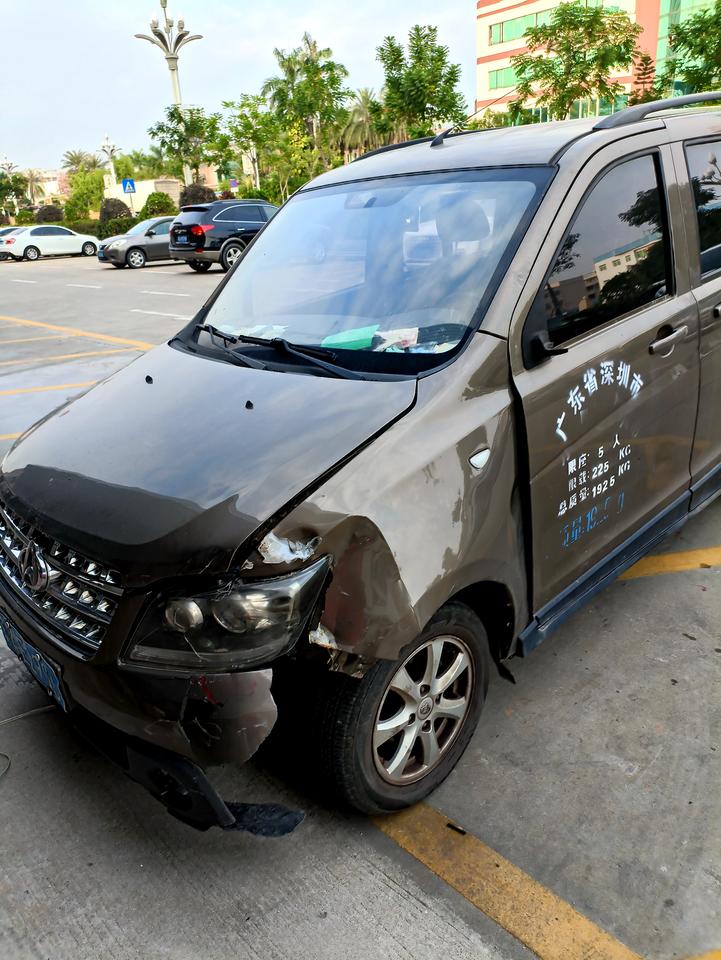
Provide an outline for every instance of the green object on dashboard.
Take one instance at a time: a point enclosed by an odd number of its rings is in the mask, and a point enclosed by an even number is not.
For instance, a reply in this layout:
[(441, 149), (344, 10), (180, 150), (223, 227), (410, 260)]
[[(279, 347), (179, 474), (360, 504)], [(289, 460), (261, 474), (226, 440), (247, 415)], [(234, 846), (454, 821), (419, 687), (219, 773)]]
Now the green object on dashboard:
[(336, 347), (342, 349), (357, 350), (370, 348), (379, 324), (358, 328), (327, 336), (321, 342), (321, 346), (326, 347)]

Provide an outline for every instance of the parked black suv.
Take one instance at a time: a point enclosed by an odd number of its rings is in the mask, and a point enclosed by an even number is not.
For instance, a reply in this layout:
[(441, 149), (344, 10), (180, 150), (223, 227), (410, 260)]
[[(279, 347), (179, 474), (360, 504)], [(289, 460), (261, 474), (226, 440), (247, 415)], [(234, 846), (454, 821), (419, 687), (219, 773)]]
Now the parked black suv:
[(278, 209), (274, 204), (260, 200), (221, 200), (212, 202), (183, 207), (170, 228), (170, 256), (174, 259), (186, 261), (192, 269), (202, 273), (209, 270), (212, 263), (219, 263), (225, 272), (232, 266), (250, 241)]

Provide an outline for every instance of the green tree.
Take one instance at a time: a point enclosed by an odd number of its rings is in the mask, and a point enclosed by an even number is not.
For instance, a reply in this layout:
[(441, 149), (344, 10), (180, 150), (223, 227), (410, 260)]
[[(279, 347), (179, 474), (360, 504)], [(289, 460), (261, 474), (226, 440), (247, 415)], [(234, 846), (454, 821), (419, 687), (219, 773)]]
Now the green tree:
[(721, 88), (721, 0), (716, 0), (713, 9), (703, 10), (684, 20), (673, 28), (669, 37), (669, 45), (671, 53), (664, 72), (664, 80), (667, 85), (674, 80), (681, 81), (689, 92), (699, 92), (715, 90)]
[(41, 173), (35, 169), (27, 169), (24, 174), (27, 184), (27, 195), (30, 200), (31, 204), (35, 204), (37, 199), (42, 198), (45, 193)]
[(167, 193), (160, 191), (150, 193), (139, 215), (143, 219), (156, 216), (176, 213), (177, 209), (172, 199)]
[(660, 95), (657, 88), (655, 63), (652, 57), (646, 52), (639, 52), (634, 59), (634, 84), (628, 101), (629, 105), (633, 105), (652, 101)]
[(28, 187), (27, 179), (24, 175), (17, 172), (12, 172), (8, 174), (4, 172), (0, 172), (0, 210), (6, 214), (14, 214), (23, 199), (26, 195)]
[(567, 119), (575, 101), (595, 97), (612, 102), (624, 90), (623, 86), (609, 76), (616, 69), (628, 70), (637, 51), (637, 40), (642, 30), (641, 26), (632, 22), (626, 12), (590, 6), (577, 2), (562, 3), (553, 10), (547, 23), (528, 29), (525, 38), (528, 52), (511, 57), (511, 64), (517, 77), (516, 94), (521, 104), (533, 96), (537, 105), (546, 107), (553, 119)]
[(381, 105), (370, 88), (362, 88), (354, 94), (348, 106), (348, 118), (342, 132), (342, 137), (345, 148), (350, 151), (360, 153), (373, 149), (381, 145), (381, 138), (376, 125), (376, 121)]
[(65, 215), (67, 220), (76, 220), (86, 218), (91, 210), (98, 211), (103, 201), (104, 195), (104, 172), (100, 170), (87, 171), (82, 169), (73, 174), (71, 181), (71, 194), (65, 205)]
[(120, 217), (131, 217), (131, 211), (125, 203), (117, 198), (111, 197), (102, 200), (99, 211), (99, 219), (103, 222)]
[(301, 125), (297, 124), (281, 132), (270, 151), (268, 157), (273, 176), (268, 179), (275, 179), (277, 183), (277, 195), (271, 190), (272, 199), (283, 202), (288, 199), (289, 195), (303, 183), (309, 177), (309, 139)]
[(119, 181), (125, 178), (132, 178), (143, 179), (143, 177), (139, 176), (131, 158), (129, 155), (121, 154), (114, 158), (114, 165), (116, 177)]
[(152, 125), (148, 132), (152, 139), (156, 141), (169, 161), (169, 167), (178, 176), (182, 175), (183, 167), (187, 164), (192, 171), (194, 183), (200, 182), (200, 166), (204, 164), (221, 165), (230, 158), (230, 138), (221, 130), (221, 115), (217, 113), (207, 115), (201, 107), (181, 107), (174, 105), (165, 109), (165, 120)]
[(89, 152), (82, 150), (69, 150), (64, 153), (62, 160), (62, 164), (63, 168), (69, 170), (72, 174), (85, 168), (90, 156)]
[(260, 188), (261, 178), (261, 171), (268, 172), (268, 151), (278, 140), (281, 134), (281, 123), (275, 111), (271, 110), (264, 96), (243, 94), (237, 101), (226, 101), (223, 105), (230, 113), (227, 118), (226, 125), (231, 141), (242, 156), (247, 158), (253, 170), (253, 183), (256, 188)]
[(466, 107), (464, 99), (458, 88), (461, 71), (460, 65), (450, 63), (448, 48), (437, 43), (437, 27), (415, 25), (409, 32), (407, 53), (395, 38), (388, 36), (377, 50), (377, 59), (381, 62), (385, 75), (381, 121), (382, 132), (394, 139), (431, 135), (440, 123), (460, 123), (465, 119)]
[(38, 224), (45, 223), (53, 223), (62, 221), (64, 216), (63, 208), (60, 205), (51, 203), (41, 206), (36, 215), (36, 221)]
[(343, 106), (350, 93), (343, 85), (349, 73), (343, 65), (333, 60), (331, 48), (320, 48), (307, 31), (303, 36), (301, 45), (288, 53), (277, 48), (273, 51), (280, 70), (280, 76), (271, 77), (262, 85), (261, 94), (279, 118), (292, 124), (296, 122), (302, 124), (315, 146), (320, 147), (321, 134), (325, 126), (335, 124), (344, 119)]

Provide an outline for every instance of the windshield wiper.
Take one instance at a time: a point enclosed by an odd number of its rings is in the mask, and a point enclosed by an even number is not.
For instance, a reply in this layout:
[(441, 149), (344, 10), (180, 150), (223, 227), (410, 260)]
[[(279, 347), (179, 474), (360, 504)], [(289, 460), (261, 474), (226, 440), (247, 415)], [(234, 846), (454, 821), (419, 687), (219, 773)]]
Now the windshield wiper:
[(202, 323), (196, 324), (195, 333), (204, 332), (209, 334), (214, 345), (216, 345), (216, 338), (222, 341), (222, 348), (227, 354), (231, 361), (237, 364), (256, 369), (266, 369), (267, 365), (263, 362), (235, 350), (231, 349), (231, 345), (239, 343), (238, 337), (227, 333), (217, 328), (210, 324)]
[(235, 342), (248, 343), (264, 346), (268, 346), (279, 352), (305, 360), (339, 378), (359, 380), (366, 380), (365, 376), (351, 369), (324, 359), (328, 355), (335, 358), (335, 354), (331, 351), (327, 351), (323, 348), (316, 348), (295, 344), (283, 338), (277, 337), (270, 339), (255, 337), (248, 335), (240, 334), (234, 338)]

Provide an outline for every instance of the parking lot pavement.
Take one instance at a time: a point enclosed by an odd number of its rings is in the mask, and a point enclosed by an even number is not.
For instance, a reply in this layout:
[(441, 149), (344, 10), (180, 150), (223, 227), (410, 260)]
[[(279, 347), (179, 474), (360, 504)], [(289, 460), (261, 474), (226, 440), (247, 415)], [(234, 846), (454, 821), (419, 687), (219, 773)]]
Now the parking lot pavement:
[[(567, 623), (527, 659), (509, 663), (515, 683), (494, 677), (482, 723), (459, 766), (428, 802), (399, 816), (372, 820), (339, 814), (271, 775), (261, 761), (213, 774), (226, 799), (284, 802), (305, 809), (307, 818), (294, 834), (277, 841), (211, 830), (201, 835), (173, 821), (161, 807), (78, 740), (54, 709), (0, 726), (0, 750), (12, 763), (0, 782), (3, 822), (0, 867), (0, 956), (5, 960), (188, 957), (327, 958), (532, 958), (547, 960), (672, 960), (701, 955), (719, 960), (721, 930), (721, 500), (696, 517)], [(52, 334), (50, 329), (0, 320), (0, 358), (23, 361), (0, 369), (0, 434), (13, 432), (102, 376), (173, 333), (178, 319), (131, 312), (152, 307), (161, 290), (186, 293), (182, 312), (192, 315), (221, 274), (196, 276), (177, 266), (160, 273), (100, 270), (86, 260), (0, 266), (2, 315), (81, 330), (84, 336), (11, 345), (6, 340)], [(6, 648), (0, 649), (0, 722), (48, 702)], [(100, 353), (121, 346), (85, 333), (136, 341), (121, 353)], [(64, 285), (96, 278), (103, 291)], [(51, 356), (92, 351), (95, 355), (59, 360)], [(16, 277), (36, 280), (38, 285), (10, 283)]]
[(169, 338), (194, 315), (224, 274), (218, 269), (201, 276), (182, 264), (168, 261), (139, 270), (121, 270), (99, 264), (95, 258), (54, 258), (33, 263), (0, 261), (0, 456), (16, 436), (43, 415), (121, 367), (148, 348)]

